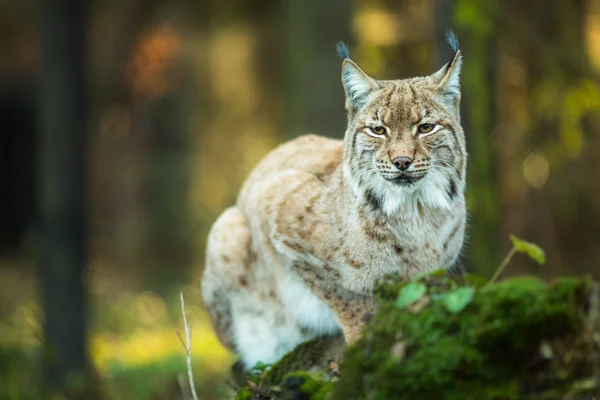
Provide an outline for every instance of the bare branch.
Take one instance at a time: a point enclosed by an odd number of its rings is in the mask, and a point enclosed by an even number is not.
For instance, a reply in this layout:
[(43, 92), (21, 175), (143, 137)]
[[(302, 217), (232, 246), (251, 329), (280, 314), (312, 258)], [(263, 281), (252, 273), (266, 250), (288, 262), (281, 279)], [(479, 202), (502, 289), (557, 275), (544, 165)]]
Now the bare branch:
[(178, 374), (177, 379), (177, 381), (181, 390), (183, 400), (190, 400), (190, 394), (189, 396), (190, 390), (186, 380), (182, 374)]
[(178, 332), (178, 335), (183, 344), (186, 351), (188, 378), (190, 387), (190, 391), (192, 396), (194, 400), (198, 400), (198, 397), (196, 393), (195, 386), (193, 378), (192, 363), (191, 352), (191, 324), (188, 324), (185, 310), (184, 297), (182, 292), (180, 292), (180, 296), (185, 330), (186, 336), (186, 341), (184, 345), (183, 340)]
[(179, 339), (182, 345), (187, 352), (187, 347), (185, 342), (180, 333), (178, 332), (176, 332)]

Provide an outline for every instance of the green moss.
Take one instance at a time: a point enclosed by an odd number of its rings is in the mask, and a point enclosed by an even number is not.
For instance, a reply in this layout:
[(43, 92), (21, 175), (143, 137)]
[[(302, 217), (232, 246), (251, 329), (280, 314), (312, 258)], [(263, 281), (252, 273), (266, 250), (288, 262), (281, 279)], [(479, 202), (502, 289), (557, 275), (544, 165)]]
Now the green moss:
[(253, 399), (253, 393), (247, 388), (242, 388), (242, 389), (238, 391), (236, 395), (235, 400), (249, 400)]
[[(537, 369), (530, 364), (539, 361), (541, 366), (540, 346), (544, 340), (576, 336), (583, 331), (585, 320), (585, 310), (592, 288), (592, 282), (587, 279), (563, 279), (550, 286), (534, 278), (518, 278), (478, 289), (471, 303), (461, 312), (454, 314), (448, 311), (438, 297), (463, 283), (444, 277), (424, 278), (429, 287), (428, 294), (432, 300), (429, 305), (417, 313), (395, 307), (391, 301), (385, 299), (398, 292), (405, 283), (398, 283), (387, 287), (381, 294), (383, 300), (377, 320), (368, 335), (347, 351), (341, 383), (334, 388), (334, 398), (347, 400), (360, 398), (379, 399), (399, 398), (440, 399), (519, 399), (528, 393), (530, 380), (535, 378)], [(554, 374), (552, 385), (568, 383), (576, 378), (570, 369), (565, 375)], [(405, 349), (403, 357), (393, 357), (392, 349), (399, 342)]]
[(325, 374), (319, 374), (318, 372), (312, 373), (304, 371), (289, 373), (283, 380), (283, 386), (288, 390), (287, 397), (292, 399), (299, 398), (307, 398), (311, 400), (323, 400), (325, 396), (330, 390), (333, 384)]
[[(548, 285), (537, 279), (528, 277), (513, 279), (491, 285), (473, 277), (453, 279), (439, 273), (419, 278), (428, 287), (424, 297), (419, 299), (420, 306), (409, 305), (401, 308), (394, 304), (405, 283), (390, 279), (377, 287), (376, 291), (380, 306), (361, 339), (345, 352), (340, 382), (332, 382), (327, 359), (341, 360), (340, 338), (317, 339), (302, 345), (286, 356), (263, 377), (262, 399), (350, 400), (355, 399), (449, 399), (498, 400), (558, 398), (575, 394), (598, 395), (598, 387), (592, 371), (600, 371), (600, 334), (592, 332), (588, 315), (594, 286), (591, 280), (583, 278), (565, 278)], [(466, 286), (475, 288), (475, 295), (462, 298), (460, 307), (448, 307), (449, 294), (472, 292), (460, 289)]]
[(255, 382), (261, 381), (263, 385), (276, 385), (282, 382), (285, 376), (292, 371), (299, 371), (313, 369), (327, 370), (329, 360), (340, 360), (343, 356), (346, 346), (343, 337), (340, 335), (338, 336), (323, 337), (309, 341), (300, 345), (293, 351), (284, 356), (278, 363), (267, 368), (261, 365), (259, 368), (255, 368), (251, 374), (244, 374), (239, 365), (234, 366), (233, 371), (234, 378), (238, 385), (243, 386), (247, 380)]
[[(289, 353), (280, 360), (270, 371), (267, 378), (271, 382), (281, 382), (284, 376), (290, 372), (304, 369), (308, 369), (314, 366), (325, 367), (327, 360), (323, 360), (323, 355), (327, 353), (334, 345), (335, 338), (324, 338), (320, 339), (315, 339), (300, 345), (296, 348), (294, 352)], [(342, 353), (345, 349), (341, 348)]]

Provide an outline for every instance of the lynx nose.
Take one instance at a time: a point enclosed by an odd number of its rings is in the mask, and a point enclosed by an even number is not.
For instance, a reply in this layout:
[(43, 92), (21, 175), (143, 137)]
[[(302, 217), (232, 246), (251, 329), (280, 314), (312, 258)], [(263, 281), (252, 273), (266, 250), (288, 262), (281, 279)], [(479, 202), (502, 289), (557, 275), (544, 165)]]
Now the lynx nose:
[(409, 157), (405, 156), (398, 156), (393, 159), (392, 162), (399, 170), (403, 171), (407, 170), (410, 166), (413, 160)]

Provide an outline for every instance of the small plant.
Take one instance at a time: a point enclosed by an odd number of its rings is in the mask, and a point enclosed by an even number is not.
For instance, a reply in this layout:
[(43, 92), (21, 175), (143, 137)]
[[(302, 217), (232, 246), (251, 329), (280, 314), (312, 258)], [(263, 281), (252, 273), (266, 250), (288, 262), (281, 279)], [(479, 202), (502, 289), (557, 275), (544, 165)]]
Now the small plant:
[[(414, 312), (418, 312), (428, 306), (432, 300), (436, 302), (441, 302), (446, 310), (453, 314), (459, 313), (472, 301), (475, 293), (475, 289), (469, 286), (465, 287), (459, 287), (444, 293), (434, 293), (429, 296), (427, 295), (428, 288), (425, 283), (418, 281), (414, 281), (402, 286), (394, 305), (399, 308), (404, 308)], [(427, 275), (421, 275), (417, 280), (430, 279), (440, 275), (435, 271)]]
[(258, 376), (262, 375), (270, 369), (272, 365), (270, 364), (266, 364), (262, 362), (259, 361), (256, 365), (251, 368), (251, 374)]
[[(419, 274), (412, 281), (401, 288), (394, 305), (399, 308), (405, 308), (411, 311), (417, 311), (427, 306), (431, 300), (436, 301), (441, 301), (445, 309), (452, 314), (456, 314), (462, 311), (473, 300), (475, 293), (475, 285), (460, 287), (441, 294), (433, 294), (430, 298), (427, 294), (428, 289), (426, 284), (421, 281), (425, 279), (430, 279), (436, 276), (445, 275), (446, 271), (442, 269), (436, 271)], [(525, 241), (511, 234), (509, 237), (513, 246), (502, 261), (492, 277), (487, 283), (487, 285), (493, 284), (511, 260), (515, 253), (519, 252), (526, 254), (540, 264), (545, 264), (545, 253), (540, 247), (533, 243)]]
[[(236, 400), (243, 400), (253, 398), (259, 398), (264, 388), (265, 381), (272, 366), (271, 364), (266, 364), (259, 361), (256, 365), (251, 368), (245, 379), (246, 387), (245, 392), (240, 392), (236, 398)], [(273, 388), (268, 388), (269, 391)]]
[(513, 245), (501, 263), (488, 283), (489, 286), (494, 283), (508, 264), (516, 252), (518, 252), (526, 254), (541, 265), (545, 263), (545, 253), (539, 246), (533, 243), (525, 241), (511, 234), (509, 237)]

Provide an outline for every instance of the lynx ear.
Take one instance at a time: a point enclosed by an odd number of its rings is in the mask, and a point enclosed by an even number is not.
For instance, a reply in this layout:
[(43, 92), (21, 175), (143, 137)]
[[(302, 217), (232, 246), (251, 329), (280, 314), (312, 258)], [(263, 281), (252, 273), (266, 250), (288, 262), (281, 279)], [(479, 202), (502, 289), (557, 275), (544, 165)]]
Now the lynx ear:
[(338, 54), (343, 58), (342, 69), (342, 81), (346, 96), (346, 108), (357, 110), (366, 104), (369, 94), (375, 89), (379, 88), (379, 86), (375, 80), (369, 76), (355, 63), (350, 59), (348, 49), (343, 43), (339, 43), (337, 47)]
[(441, 94), (446, 101), (458, 109), (460, 102), (460, 75), (462, 63), (462, 57), (458, 41), (453, 31), (447, 31), (447, 40), (454, 52), (452, 60), (431, 76)]

